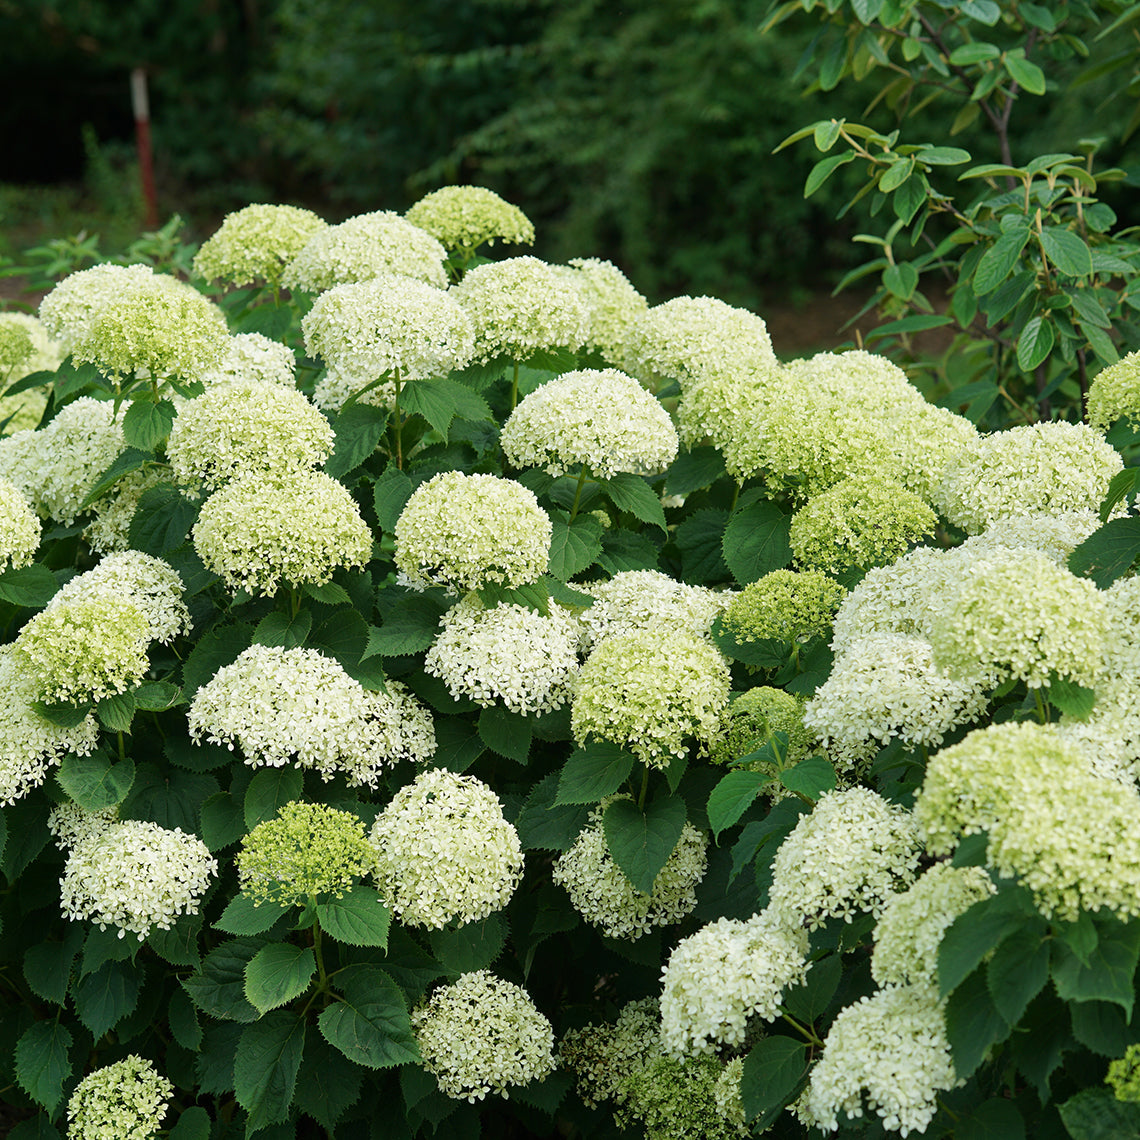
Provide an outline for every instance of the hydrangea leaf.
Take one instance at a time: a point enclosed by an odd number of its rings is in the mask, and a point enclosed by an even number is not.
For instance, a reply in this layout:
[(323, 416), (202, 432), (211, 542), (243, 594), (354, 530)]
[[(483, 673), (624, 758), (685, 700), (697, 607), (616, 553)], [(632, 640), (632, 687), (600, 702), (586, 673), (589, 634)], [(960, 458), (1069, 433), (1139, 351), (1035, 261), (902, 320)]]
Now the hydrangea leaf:
[(1111, 1092), (1103, 1088), (1088, 1088), (1076, 1094), (1058, 1107), (1064, 1126), (1073, 1140), (1131, 1140), (1140, 1133), (1140, 1104), (1117, 1100)]
[(307, 1034), (302, 1063), (295, 1090), (295, 1103), (298, 1108), (316, 1120), (331, 1133), (337, 1122), (345, 1112), (359, 1097), (365, 1073), (361, 1067), (353, 1063), (332, 1047), (318, 1034)]
[(714, 788), (708, 800), (708, 815), (710, 826), (716, 836), (728, 828), (734, 826), (759, 795), (765, 786), (771, 782), (772, 777), (762, 772), (739, 770), (727, 773)]
[(291, 908), (282, 907), (271, 899), (257, 904), (245, 894), (239, 892), (226, 906), (222, 914), (213, 924), (215, 928), (232, 935), (243, 936), (263, 934), (273, 928), (280, 919), (291, 912)]
[(569, 805), (555, 806), (560, 773), (551, 773), (533, 788), (516, 822), (521, 844), (525, 850), (542, 849), (564, 851), (569, 849), (586, 824), (590, 810), (588, 805)]
[(938, 975), (942, 996), (951, 993), (982, 961), (991, 950), (1028, 923), (1035, 923), (1039, 917), (1028, 892), (1020, 887), (998, 893), (975, 904), (948, 926), (939, 946), (938, 959)]
[(992, 1045), (1005, 1040), (1013, 1029), (994, 1003), (987, 987), (984, 970), (980, 969), (970, 975), (954, 989), (946, 1006), (945, 1017), (946, 1030), (956, 1071), (961, 1080), (968, 1079), (982, 1063)]
[(25, 608), (39, 608), (47, 604), (59, 589), (59, 583), (54, 574), (45, 566), (37, 563), (26, 567), (10, 568), (0, 573), (0, 599)]
[(374, 505), (378, 521), (383, 531), (391, 533), (415, 486), (408, 474), (391, 465), (373, 484)]
[(109, 961), (78, 980), (72, 988), (72, 997), (79, 1020), (92, 1034), (97, 1041), (120, 1021), (135, 1009), (139, 995), (141, 973), (131, 962)]
[(72, 923), (72, 929), (67, 930), (65, 940), (58, 942), (43, 942), (29, 948), (24, 955), (23, 970), (25, 979), (33, 992), (39, 997), (62, 1007), (65, 1001), (72, 967), (83, 941), (83, 930)]
[(665, 494), (670, 495), (686, 496), (692, 492), (709, 486), (726, 472), (723, 454), (713, 446), (697, 446), (690, 451), (680, 453), (667, 471), (665, 485)]
[(169, 436), (176, 414), (173, 403), (165, 398), (155, 402), (149, 399), (139, 399), (132, 402), (123, 417), (122, 426), (125, 439), (131, 447), (145, 453), (152, 453)]
[(417, 1062), (419, 1057), (403, 995), (393, 980), (381, 970), (373, 967), (351, 966), (337, 976), (338, 1000), (324, 1009), (317, 1022), (326, 1041), (339, 1050), (349, 1059), (368, 1068), (377, 1069)]
[(760, 1041), (752, 1048), (745, 1060), (741, 1084), (741, 1092), (746, 1120), (753, 1122), (758, 1117), (774, 1110), (779, 1111), (792, 1100), (799, 1086), (806, 1067), (806, 1045), (783, 1036), (771, 1036)]
[(387, 946), (391, 917), (391, 912), (375, 889), (366, 885), (359, 884), (349, 888), (340, 898), (332, 898), (317, 904), (316, 913), (321, 929), (339, 942), (354, 946)]
[(275, 1009), (291, 1001), (307, 990), (316, 971), (316, 961), (313, 949), (286, 943), (272, 943), (262, 947), (246, 966), (244, 978), (244, 993), (252, 1005), (262, 1013)]
[(641, 521), (658, 527), (663, 531), (667, 530), (664, 512), (660, 499), (643, 477), (626, 473), (621, 473), (603, 481), (602, 486), (613, 504), (621, 511), (628, 511)]
[(284, 768), (263, 768), (256, 772), (247, 789), (244, 800), (244, 815), (247, 828), (252, 829), (258, 824), (275, 816), (280, 808), (286, 804), (301, 799), (303, 791), (303, 774), (299, 769), (288, 767)]
[(87, 811), (100, 811), (121, 803), (126, 797), (135, 779), (135, 763), (129, 757), (114, 763), (102, 751), (86, 756), (70, 754), (61, 762), (57, 777), (61, 786), (73, 800)]
[(335, 442), (333, 451), (324, 465), (327, 474), (339, 479), (353, 471), (373, 454), (388, 425), (389, 413), (387, 409), (364, 403), (352, 403), (341, 411), (334, 424)]
[(580, 515), (571, 521), (553, 520), (550, 555), (550, 572), (553, 577), (564, 582), (591, 566), (602, 553), (602, 528), (600, 522), (591, 515)]
[(597, 741), (572, 753), (561, 772), (555, 804), (595, 804), (606, 796), (618, 791), (630, 774), (636, 761), (634, 756), (619, 745), (604, 741)]
[(250, 1113), (247, 1122), (247, 1136), (269, 1124), (287, 1120), (292, 1103), (298, 1071), (303, 1053), (306, 1025), (305, 1019), (290, 1011), (279, 1010), (270, 1013), (244, 1029), (235, 1057), (234, 1070), (234, 1089), (237, 1102)]
[(244, 996), (244, 973), (246, 965), (266, 943), (264, 938), (236, 938), (223, 943), (206, 956), (197, 972), (182, 980), (182, 985), (197, 1007), (214, 1017), (241, 1022), (251, 1022), (257, 1019), (259, 1013)]
[(772, 571), (785, 568), (792, 560), (792, 550), (789, 540), (792, 517), (770, 501), (759, 501), (737, 509), (729, 519), (723, 535), (722, 546), (724, 560), (739, 584), (745, 586)]
[(993, 1003), (1008, 1023), (1017, 1026), (1029, 1003), (1047, 983), (1049, 975), (1050, 943), (1047, 938), (1048, 929), (1043, 919), (1029, 922), (1002, 941), (986, 964), (986, 980)]
[(132, 549), (160, 557), (184, 544), (199, 511), (199, 504), (187, 498), (172, 484), (163, 483), (144, 491), (130, 524), (129, 535)]
[(489, 749), (521, 764), (526, 764), (529, 757), (533, 736), (533, 731), (527, 718), (498, 707), (491, 707), (483, 710), (478, 719), (478, 730), (480, 738)]
[(199, 1106), (190, 1106), (181, 1112), (176, 1123), (169, 1133), (169, 1140), (208, 1140), (210, 1134), (211, 1122), (209, 1115), (205, 1109)]
[(835, 771), (831, 764), (822, 756), (809, 757), (793, 767), (780, 773), (779, 777), (780, 783), (790, 791), (816, 800), (825, 792), (837, 787), (837, 779)]
[(1096, 921), (1099, 939), (1087, 965), (1083, 964), (1070, 948), (1056, 941), (1051, 973), (1059, 996), (1064, 1001), (1103, 1000), (1120, 1005), (1130, 1019), (1135, 999), (1133, 981), (1140, 952), (1140, 925), (1134, 922), (1126, 924), (1110, 916)]
[(636, 889), (644, 894), (651, 894), (657, 876), (675, 849), (686, 820), (684, 799), (675, 794), (656, 798), (642, 810), (630, 800), (620, 799), (608, 804), (603, 817), (603, 825), (607, 846), (614, 860)]
[(29, 1096), (53, 1114), (63, 1098), (63, 1087), (73, 1069), (68, 1054), (73, 1041), (71, 1033), (64, 1025), (54, 1021), (39, 1021), (29, 1027), (16, 1043), (14, 1056), (16, 1080)]
[(452, 978), (465, 973), (489, 967), (500, 955), (506, 943), (508, 927), (500, 914), (493, 914), (484, 919), (466, 924), (456, 929), (446, 928), (432, 931), (430, 935), (430, 943), (433, 955)]

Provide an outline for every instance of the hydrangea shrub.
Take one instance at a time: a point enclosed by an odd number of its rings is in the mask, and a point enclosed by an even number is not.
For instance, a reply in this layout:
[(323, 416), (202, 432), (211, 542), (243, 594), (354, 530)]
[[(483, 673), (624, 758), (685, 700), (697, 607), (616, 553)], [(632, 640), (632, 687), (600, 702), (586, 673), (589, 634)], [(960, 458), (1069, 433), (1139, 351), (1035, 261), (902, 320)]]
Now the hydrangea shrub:
[(69, 276), (0, 339), (3, 374), (32, 411), (0, 437), (0, 689), (0, 986), (0, 1095), (21, 1119), (13, 1138), (235, 1140), (562, 1137), (727, 1140), (750, 1135), (1117, 1136), (1138, 1134), (1134, 973), (1140, 956), (1140, 600), (1133, 468), (1104, 431), (1136, 414), (1116, 373), (1094, 387), (1092, 424), (1032, 424), (990, 432), (926, 400), (899, 366), (863, 350), (781, 362), (761, 317), (704, 296), (649, 306), (620, 268), (589, 257), (556, 267), (530, 257), (486, 258), (496, 241), (530, 244), (535, 232), (519, 208), (475, 187), (432, 193), (405, 218), (383, 210), (335, 226), (294, 207), (256, 205), (234, 213), (198, 252), (189, 283), (142, 266), (98, 266)]

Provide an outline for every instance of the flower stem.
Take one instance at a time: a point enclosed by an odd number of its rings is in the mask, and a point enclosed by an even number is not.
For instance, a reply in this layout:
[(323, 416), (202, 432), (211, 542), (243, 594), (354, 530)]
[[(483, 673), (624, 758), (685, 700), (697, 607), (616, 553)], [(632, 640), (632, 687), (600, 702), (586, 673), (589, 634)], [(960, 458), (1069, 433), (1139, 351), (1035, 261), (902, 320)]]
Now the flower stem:
[(394, 372), (395, 395), (393, 402), (393, 422), (392, 429), (394, 440), (397, 469), (402, 470), (403, 461), (402, 448), (402, 428), (400, 406), (401, 378), (398, 367)]
[(584, 484), (587, 474), (587, 466), (583, 464), (581, 469), (569, 518), (571, 522), (576, 517)]
[(511, 392), (510, 407), (513, 412), (517, 404), (519, 373), (520, 363), (515, 359), (513, 367), (513, 375)]
[(781, 1009), (781, 1017), (799, 1032), (808, 1042), (816, 1046), (822, 1047), (824, 1043), (810, 1026), (805, 1026), (798, 1021), (785, 1011)]
[(649, 768), (647, 764), (644, 767), (642, 783), (637, 803), (639, 810), (643, 810), (647, 794), (649, 779)]

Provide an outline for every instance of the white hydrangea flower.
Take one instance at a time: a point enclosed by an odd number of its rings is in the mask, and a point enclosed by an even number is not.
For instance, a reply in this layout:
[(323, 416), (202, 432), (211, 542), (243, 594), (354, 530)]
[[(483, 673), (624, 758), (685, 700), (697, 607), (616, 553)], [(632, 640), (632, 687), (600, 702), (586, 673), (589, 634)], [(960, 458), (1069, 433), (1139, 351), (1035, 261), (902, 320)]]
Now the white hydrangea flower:
[(927, 641), (894, 633), (876, 633), (848, 643), (834, 664), (829, 677), (807, 702), (802, 723), (817, 734), (832, 758), (846, 766), (870, 756), (896, 737), (910, 745), (939, 746), (948, 731), (977, 717), (988, 707), (988, 691), (981, 677), (958, 681), (934, 665), (933, 652)]
[(68, 1103), (68, 1140), (154, 1140), (166, 1115), (174, 1088), (173, 1083), (159, 1074), (152, 1063), (134, 1053), (121, 1060), (102, 1067), (90, 1073), (79, 1082)]
[(585, 343), (586, 349), (597, 351), (609, 362), (621, 367), (632, 326), (648, 307), (646, 299), (610, 261), (594, 258), (573, 258), (568, 264), (576, 270), (580, 293), (587, 305), (589, 314), (589, 330)]
[(753, 418), (756, 406), (767, 399), (767, 384), (783, 370), (778, 361), (774, 361), (762, 371), (746, 372), (720, 369), (687, 384), (678, 402), (675, 415), (680, 441), (689, 449), (706, 440), (726, 454), (740, 435), (738, 425), (744, 420)]
[[(59, 368), (63, 354), (61, 344), (51, 337), (42, 321), (31, 314), (12, 311), (0, 312), (0, 379), (3, 383), (0, 387), (6, 387), (35, 372), (54, 372)], [(5, 346), (9, 337), (20, 344), (26, 351), (6, 352)], [(12, 408), (0, 402), (0, 418), (11, 414)]]
[(356, 390), (384, 376), (397, 374), (402, 381), (439, 378), (467, 365), (474, 351), (474, 333), (467, 315), (452, 294), (408, 277), (386, 274), (370, 280), (336, 286), (319, 296), (301, 323), (307, 352), (322, 359)]
[(1017, 426), (982, 438), (964, 449), (947, 467), (938, 491), (937, 505), (950, 522), (971, 534), (978, 534), (999, 520), (1012, 515), (1052, 515), (1081, 510), (1096, 510), (1106, 494), (1110, 480), (1123, 468), (1123, 460), (1098, 432), (1083, 424), (1055, 422)]
[(532, 492), (513, 480), (486, 474), (467, 475), (458, 471), (441, 472), (419, 486), (409, 498), (394, 528), (396, 565), (413, 588), (422, 589), (439, 584), (454, 592), (473, 590), (490, 583), (500, 583), (513, 588), (536, 581), (548, 568), (552, 523)]
[(1095, 584), (1074, 574), (1037, 550), (997, 548), (976, 556), (948, 586), (926, 632), (934, 651), (934, 663), (956, 677), (976, 676), (980, 669), (989, 672), (991, 678), (1014, 677), (1035, 688), (1047, 684), (1052, 672), (1086, 685), (1093, 685), (1102, 663), (1107, 628), (1105, 603)]
[(718, 1111), (724, 1120), (735, 1128), (740, 1136), (749, 1136), (741, 1090), (744, 1057), (734, 1057), (726, 1063), (714, 1089), (714, 1097)]
[(336, 436), (327, 419), (300, 391), (264, 381), (238, 381), (213, 388), (182, 405), (172, 426), (165, 450), (176, 481), (185, 488), (203, 486), (212, 490), (240, 475), (261, 473), (274, 474), (286, 469), (305, 470), (321, 466), (332, 452)]
[(1098, 511), (1089, 508), (1052, 515), (1026, 514), (1003, 516), (979, 534), (966, 539), (960, 548), (981, 555), (998, 548), (1035, 549), (1046, 555), (1059, 565), (1066, 564), (1073, 550), (1101, 526)]
[(144, 610), (132, 601), (101, 590), (88, 597), (79, 597), (50, 607), (37, 614), (23, 627), (14, 644), (36, 679), (38, 699), (55, 702), (87, 703), (123, 692), (142, 682), (149, 666), (147, 652), (150, 641), (150, 622)]
[(377, 856), (375, 875), (381, 893), (402, 923), (436, 929), (454, 920), (464, 923), (477, 921), (506, 906), (522, 878), (523, 857), (517, 831), (505, 819), (496, 793), (474, 777), (457, 775), (445, 769), (431, 769), (420, 774), (413, 783), (403, 787), (377, 818), (369, 835)]
[(222, 280), (234, 286), (246, 285), (260, 279), (275, 287), (279, 284), (285, 267), (304, 247), (314, 233), (325, 228), (326, 222), (309, 210), (288, 205), (252, 204), (226, 215), (220, 228), (204, 242), (194, 258), (193, 267), (194, 273), (208, 280)]
[(803, 816), (779, 848), (772, 863), (773, 880), (769, 895), (773, 907), (802, 917), (812, 931), (832, 916), (849, 921), (859, 912), (868, 911), (878, 918), (888, 898), (909, 886), (915, 877), (920, 851), (917, 820), (905, 809), (889, 802), (868, 788), (860, 787), (824, 792), (811, 812)]
[(871, 966), (872, 976), (879, 985), (922, 983), (938, 985), (938, 951), (944, 934), (953, 921), (976, 903), (994, 894), (996, 890), (986, 871), (979, 867), (957, 867), (944, 862), (931, 866), (905, 891), (891, 897), (887, 902), (875, 930)]
[(592, 1024), (568, 1030), (559, 1043), (558, 1058), (560, 1065), (574, 1074), (579, 1096), (585, 1105), (592, 1108), (607, 1100), (622, 1101), (621, 1083), (630, 1073), (642, 1067), (653, 1057), (661, 1054), (659, 1009), (657, 998), (646, 998), (626, 1003), (614, 1023)]
[(315, 230), (300, 251), (286, 266), (282, 275), (282, 284), (289, 289), (320, 293), (342, 284), (366, 281), (384, 274), (394, 274), (420, 280), (439, 288), (446, 288), (445, 249), (431, 234), (391, 211), (376, 211), (355, 216), (344, 222)]
[(49, 814), (47, 825), (56, 842), (56, 846), (62, 851), (68, 851), (79, 843), (105, 831), (118, 820), (118, 805), (95, 812), (89, 811), (74, 803), (69, 801), (55, 806)]
[(648, 309), (634, 320), (627, 336), (624, 352), (630, 372), (654, 385), (663, 377), (678, 381), (683, 390), (730, 368), (738, 373), (763, 373), (777, 363), (765, 322), (761, 317), (712, 297), (681, 296)]
[(439, 633), (424, 660), (424, 671), (443, 680), (454, 697), (468, 696), (486, 708), (500, 699), (508, 710), (524, 715), (538, 714), (560, 708), (569, 699), (571, 682), (578, 667), (578, 626), (572, 612), (553, 602), (547, 616), (520, 604), (502, 603), (486, 609), (474, 595), (466, 597), (443, 616)]
[(214, 367), (196, 378), (208, 388), (238, 382), (257, 382), (275, 384), (290, 388), (295, 384), (296, 357), (289, 346), (257, 333), (243, 333), (232, 336), (226, 344), (224, 354)]
[(987, 863), (1004, 878), (1016, 877), (1033, 893), (1037, 907), (1046, 917), (1075, 922), (1080, 913), (1108, 909), (1126, 922), (1140, 913), (1140, 794), (1135, 785), (1097, 776), (1078, 748), (1061, 737), (1054, 726), (1029, 723), (1000, 723), (970, 733), (963, 741), (938, 753), (928, 764), (924, 783), (915, 804), (915, 814), (931, 855), (950, 854), (961, 836), (988, 832)]
[(708, 640), (667, 625), (653, 624), (606, 636), (580, 669), (574, 688), (571, 729), (580, 747), (591, 737), (620, 744), (648, 765), (664, 769), (674, 756), (686, 756), (689, 739), (695, 738), (698, 748), (705, 750), (715, 735), (728, 701), (731, 680), (726, 660)]
[(604, 809), (615, 797), (610, 797), (591, 812), (587, 826), (579, 835), (572, 846), (556, 860), (552, 874), (553, 881), (566, 888), (573, 906), (585, 919), (611, 938), (635, 941), (657, 926), (673, 925), (689, 914), (696, 905), (696, 888), (707, 870), (707, 836), (686, 822), (671, 854), (654, 881), (649, 895), (638, 891), (618, 865), (609, 850), (603, 828)]
[(361, 393), (359, 380), (343, 374), (330, 366), (314, 388), (312, 399), (315, 406), (327, 413), (339, 412), (350, 399), (357, 397), (356, 402), (379, 407), (393, 407), (396, 397), (396, 386), (394, 381), (385, 381)]
[(515, 360), (524, 360), (539, 350), (564, 347), (576, 350), (586, 341), (589, 329), (589, 312), (576, 286), (563, 280), (554, 268), (535, 258), (526, 256), (486, 263), (472, 268), (452, 291), (471, 321), (475, 336), (474, 360), (487, 361), (503, 355)]
[(354, 500), (343, 485), (322, 472), (287, 470), (268, 475), (252, 474), (240, 476), (213, 493), (204, 503), (192, 531), (194, 546), (206, 567), (220, 575), (231, 589), (273, 596), (282, 585), (325, 585), (338, 567), (363, 567), (372, 556), (372, 535)]
[(41, 526), (24, 493), (14, 483), (0, 477), (0, 571), (7, 568), (29, 566), (33, 561), (41, 538)]
[(953, 1062), (937, 987), (921, 984), (885, 988), (845, 1008), (831, 1024), (822, 1054), (811, 1071), (808, 1088), (798, 1107), (801, 1121), (831, 1132), (837, 1130), (839, 1112), (851, 1119), (863, 1116), (864, 1103), (882, 1119), (884, 1129), (901, 1133), (924, 1132), (937, 1112), (937, 1094), (959, 1085)]
[(108, 304), (126, 292), (151, 286), (155, 275), (149, 266), (139, 264), (124, 266), (106, 263), (73, 273), (57, 284), (44, 298), (40, 305), (39, 316), (49, 335), (59, 342), (64, 354), (70, 353), (76, 344), (86, 339), (99, 312)]
[(9, 646), (0, 647), (0, 806), (11, 804), (42, 784), (49, 769), (69, 754), (88, 755), (93, 751), (98, 739), (99, 729), (93, 714), (89, 714), (77, 725), (67, 728), (54, 724), (37, 713), (32, 704), (39, 699), (39, 683), (24, 659)]
[(247, 765), (279, 767), (292, 763), (317, 770), (326, 782), (337, 772), (346, 772), (350, 784), (375, 786), (383, 769), (404, 760), (425, 762), (435, 751), (434, 727), (429, 712), (398, 682), (388, 681), (388, 693), (371, 693), (346, 674), (339, 663), (316, 650), (252, 645), (198, 690), (187, 713), (191, 739), (239, 747)]
[(100, 596), (115, 600), (125, 599), (142, 611), (148, 623), (148, 639), (164, 644), (191, 631), (191, 618), (183, 597), (184, 586), (181, 576), (164, 560), (136, 551), (130, 550), (105, 556), (96, 567), (77, 576), (61, 587), (48, 605), (47, 610)]
[(680, 582), (659, 571), (652, 570), (621, 571), (607, 581), (590, 583), (583, 587), (594, 599), (594, 604), (579, 614), (586, 649), (591, 649), (611, 635), (652, 626), (672, 628), (699, 637), (707, 637), (713, 623), (731, 601), (734, 595)]
[(473, 251), (485, 242), (492, 247), (498, 238), (508, 242), (531, 245), (535, 237), (534, 226), (520, 209), (489, 189), (467, 185), (443, 186), (427, 194), (406, 211), (405, 218), (435, 236), (448, 250)]
[(561, 475), (585, 465), (593, 475), (607, 479), (620, 472), (650, 475), (666, 470), (678, 451), (677, 434), (664, 407), (633, 378), (613, 369), (597, 370), (589, 369), (564, 373), (534, 390), (517, 405), (502, 429), (500, 440), (506, 459), (516, 467), (542, 466), (550, 475)]
[(201, 840), (178, 829), (168, 830), (148, 821), (119, 821), (76, 842), (71, 848), (61, 880), (61, 905), (64, 915), (71, 920), (91, 920), (101, 928), (117, 927), (121, 939), (128, 931), (143, 941), (153, 928), (168, 929), (180, 914), (197, 914), (199, 900), (217, 871), (217, 863)]
[(552, 1026), (521, 987), (501, 980), (485, 969), (462, 975), (455, 983), (437, 989), (428, 1001), (411, 1012), (411, 1022), (424, 1068), (436, 1077), (441, 1093), (473, 1104), (492, 1092), (506, 1099), (510, 1087), (530, 1084), (546, 1077), (555, 1067)]
[(779, 909), (770, 907), (745, 921), (721, 917), (678, 943), (662, 972), (661, 1037), (664, 1048), (675, 1057), (718, 1051), (722, 1045), (736, 1046), (744, 1043), (749, 1019), (756, 1016), (770, 1022), (777, 1017), (785, 990), (803, 982), (808, 968), (808, 934), (804, 927)]
[(906, 489), (932, 505), (936, 503), (938, 490), (947, 466), (967, 448), (976, 444), (981, 436), (973, 422), (951, 410), (911, 399), (883, 407), (884, 424), (893, 454), (902, 462), (898, 479)]

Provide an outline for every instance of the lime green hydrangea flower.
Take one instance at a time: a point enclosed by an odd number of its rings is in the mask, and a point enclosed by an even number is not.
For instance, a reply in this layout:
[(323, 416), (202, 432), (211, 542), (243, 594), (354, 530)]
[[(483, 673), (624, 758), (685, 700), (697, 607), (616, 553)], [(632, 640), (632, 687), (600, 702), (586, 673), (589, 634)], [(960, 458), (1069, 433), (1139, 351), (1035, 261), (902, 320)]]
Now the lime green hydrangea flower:
[(152, 1140), (160, 1130), (175, 1086), (157, 1072), (152, 1062), (133, 1053), (122, 1060), (102, 1067), (88, 1074), (77, 1086), (68, 1103), (68, 1140)]
[(574, 258), (568, 264), (575, 270), (578, 287), (589, 313), (589, 330), (583, 346), (597, 352), (608, 362), (620, 368), (625, 357), (625, 347), (633, 324), (648, 307), (647, 300), (611, 262), (595, 258)]
[[(712, 763), (726, 764), (763, 748), (775, 733), (784, 733), (788, 738), (782, 768), (790, 768), (811, 754), (817, 736), (804, 723), (805, 698), (769, 686), (757, 686), (735, 697), (723, 715), (710, 750)], [(753, 770), (776, 774), (760, 760), (748, 766)], [(778, 787), (769, 786), (773, 792)]]
[(108, 263), (96, 265), (71, 274), (58, 283), (44, 298), (39, 307), (39, 317), (49, 336), (58, 341), (63, 354), (70, 353), (76, 345), (88, 337), (95, 319), (105, 306), (126, 294), (155, 287), (155, 274), (149, 266), (139, 264), (123, 266)]
[(256, 904), (271, 902), (283, 907), (304, 906), (319, 899), (339, 898), (374, 868), (375, 856), (362, 822), (356, 815), (321, 804), (294, 801), (283, 806), (272, 819), (261, 822), (243, 839), (236, 860), (241, 891)]
[(222, 280), (235, 287), (261, 280), (275, 288), (279, 285), (286, 265), (296, 257), (315, 233), (325, 228), (327, 223), (308, 209), (285, 205), (253, 204), (226, 215), (220, 228), (201, 246), (193, 261), (194, 273), (208, 280)]
[(652, 1059), (643, 1067), (624, 1077), (620, 1085), (626, 1115), (639, 1123), (647, 1140), (675, 1140), (679, 1137), (701, 1137), (705, 1140), (735, 1140), (748, 1134), (748, 1129), (725, 1117), (718, 1106), (716, 1090), (725, 1065), (718, 1058), (707, 1056), (688, 1058), (683, 1062), (672, 1057), (660, 1056)]
[(440, 1091), (450, 1097), (476, 1103), (491, 1093), (507, 1098), (510, 1087), (527, 1085), (545, 1078), (555, 1067), (552, 1026), (522, 987), (503, 981), (485, 969), (462, 975), (456, 982), (438, 988), (431, 997), (411, 1013), (411, 1022), (424, 1069), (436, 1077)]
[(568, 1030), (559, 1042), (557, 1057), (560, 1065), (574, 1075), (578, 1095), (587, 1107), (593, 1108), (605, 1101), (613, 1100), (619, 1105), (625, 1100), (620, 1091), (621, 1083), (629, 1074), (662, 1053), (659, 1038), (660, 1019), (657, 999), (643, 998), (625, 1004), (614, 1023), (590, 1024)]
[(532, 492), (521, 484), (498, 476), (451, 471), (438, 474), (417, 488), (408, 500), (394, 527), (396, 566), (416, 590), (439, 584), (453, 592), (466, 592), (494, 582), (514, 588), (536, 581), (548, 568), (552, 523)]
[(572, 731), (579, 746), (592, 738), (622, 745), (650, 767), (665, 768), (674, 756), (685, 757), (691, 739), (705, 752), (716, 732), (730, 693), (729, 666), (711, 642), (687, 632), (666, 626), (652, 625), (610, 635), (600, 643), (580, 670), (576, 684), (572, 708)]
[(471, 253), (484, 243), (493, 246), (496, 240), (519, 244), (533, 245), (535, 235), (534, 226), (520, 209), (487, 188), (465, 185), (442, 187), (427, 194), (406, 211), (407, 220), (431, 234), (449, 250)]
[(272, 597), (281, 586), (325, 585), (338, 567), (363, 567), (372, 555), (372, 535), (351, 495), (340, 483), (321, 472), (286, 470), (268, 474), (246, 474), (233, 480), (207, 498), (192, 531), (193, 545), (206, 566), (224, 579), (231, 590), (243, 589)]
[(1140, 1044), (1130, 1044), (1122, 1057), (1110, 1061), (1106, 1078), (1106, 1083), (1113, 1091), (1115, 1098), (1120, 1101), (1132, 1103), (1140, 1103)]
[(448, 285), (445, 269), (446, 250), (431, 234), (392, 211), (375, 211), (350, 218), (344, 222), (315, 230), (299, 253), (289, 262), (282, 275), (282, 284), (289, 289), (320, 293), (342, 284), (366, 281), (385, 274), (394, 274), (413, 278), (443, 289)]
[(1115, 363), (1106, 367), (1094, 377), (1089, 386), (1087, 406), (1089, 427), (1104, 433), (1117, 420), (1123, 418), (1132, 423), (1140, 420), (1140, 351), (1127, 354)]
[(890, 479), (865, 475), (846, 478), (811, 499), (792, 517), (790, 543), (796, 560), (802, 566), (832, 573), (887, 565), (933, 534), (937, 523), (935, 512), (921, 499)]
[(738, 642), (747, 643), (763, 640), (798, 642), (828, 634), (835, 615), (847, 591), (820, 570), (799, 571), (782, 569), (770, 572), (747, 586), (729, 602), (722, 619), (724, 630)]
[(0, 478), (0, 571), (9, 567), (25, 567), (33, 562), (41, 538), (41, 524), (22, 491), (7, 479)]
[(297, 359), (289, 346), (257, 333), (242, 333), (230, 337), (226, 344), (224, 354), (213, 368), (197, 377), (206, 388), (238, 382), (263, 382), (294, 388)]

